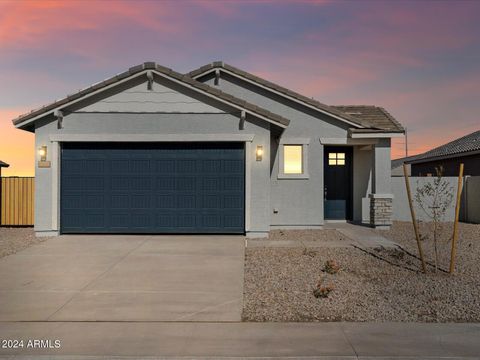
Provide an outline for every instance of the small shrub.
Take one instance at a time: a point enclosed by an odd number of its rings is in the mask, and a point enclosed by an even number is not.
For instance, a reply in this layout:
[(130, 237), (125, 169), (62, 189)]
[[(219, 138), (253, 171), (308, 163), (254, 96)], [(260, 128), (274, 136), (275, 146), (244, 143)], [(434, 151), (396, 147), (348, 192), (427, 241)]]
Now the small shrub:
[(317, 251), (305, 247), (303, 250), (302, 254), (305, 255), (312, 257), (315, 257), (317, 255)]
[(323, 279), (318, 282), (316, 287), (313, 291), (313, 295), (317, 298), (327, 298), (332, 291), (334, 290), (334, 286), (331, 284), (324, 285), (323, 283)]
[(329, 260), (325, 262), (325, 263), (323, 271), (329, 274), (336, 274), (339, 272), (340, 268), (339, 264), (334, 260)]

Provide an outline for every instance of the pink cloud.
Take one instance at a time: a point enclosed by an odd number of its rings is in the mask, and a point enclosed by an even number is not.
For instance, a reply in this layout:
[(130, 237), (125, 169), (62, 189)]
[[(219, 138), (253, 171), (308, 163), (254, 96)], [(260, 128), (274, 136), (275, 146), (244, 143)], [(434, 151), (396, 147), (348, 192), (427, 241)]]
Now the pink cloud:
[(34, 134), (21, 130), (15, 129), (10, 120), (27, 111), (24, 109), (11, 109), (0, 109), (0, 132), (1, 136), (0, 143), (0, 159), (10, 165), (10, 167), (2, 170), (2, 176), (34, 176)]
[[(37, 1), (9, 1), (0, 3), (0, 48), (38, 48), (56, 41), (64, 41), (70, 50), (74, 51), (80, 47), (82, 52), (87, 49), (86, 45), (92, 45), (101, 41), (108, 32), (117, 32), (119, 27), (132, 27), (140, 26), (152, 31), (170, 35), (188, 34), (190, 30), (188, 23), (182, 15), (181, 5), (168, 2), (138, 1), (134, 2), (121, 0), (113, 1), (87, 2), (78, 0), (60, 1), (39, 0)], [(77, 36), (70, 38), (69, 34), (73, 32), (84, 32), (84, 37)], [(102, 32), (100, 37), (92, 34)], [(61, 45), (61, 51), (66, 51)]]

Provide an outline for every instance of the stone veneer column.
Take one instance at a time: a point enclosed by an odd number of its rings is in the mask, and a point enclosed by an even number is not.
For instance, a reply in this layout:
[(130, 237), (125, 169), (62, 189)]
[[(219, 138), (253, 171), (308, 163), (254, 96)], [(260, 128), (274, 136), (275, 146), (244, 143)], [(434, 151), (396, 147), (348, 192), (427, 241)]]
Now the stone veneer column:
[(392, 222), (392, 215), (393, 195), (381, 194), (370, 194), (370, 223), (373, 227), (378, 228), (387, 228), (391, 226)]

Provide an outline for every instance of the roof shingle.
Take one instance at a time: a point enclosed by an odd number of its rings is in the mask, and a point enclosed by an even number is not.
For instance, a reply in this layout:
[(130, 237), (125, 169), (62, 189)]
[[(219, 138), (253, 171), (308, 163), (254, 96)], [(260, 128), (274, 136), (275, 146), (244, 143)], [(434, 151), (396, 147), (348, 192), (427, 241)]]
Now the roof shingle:
[(457, 155), (465, 155), (463, 154), (476, 151), (480, 151), (480, 130), (479, 130), (452, 141), (448, 143), (435, 148), (426, 152), (422, 154), (417, 155), (413, 160), (407, 160), (408, 164), (409, 163), (423, 162), (440, 157), (449, 157)]

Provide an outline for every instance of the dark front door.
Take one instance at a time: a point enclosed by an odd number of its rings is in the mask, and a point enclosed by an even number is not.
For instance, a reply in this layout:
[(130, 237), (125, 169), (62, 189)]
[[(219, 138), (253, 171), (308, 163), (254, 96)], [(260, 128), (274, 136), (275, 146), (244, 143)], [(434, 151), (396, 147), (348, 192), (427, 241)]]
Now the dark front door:
[(65, 143), (62, 148), (61, 169), (61, 233), (244, 233), (244, 190), (245, 166), (244, 143)]
[(352, 173), (353, 153), (351, 147), (342, 147), (332, 146), (324, 148), (324, 219), (347, 220), (352, 220)]

